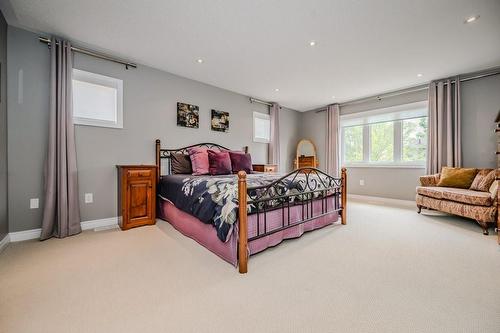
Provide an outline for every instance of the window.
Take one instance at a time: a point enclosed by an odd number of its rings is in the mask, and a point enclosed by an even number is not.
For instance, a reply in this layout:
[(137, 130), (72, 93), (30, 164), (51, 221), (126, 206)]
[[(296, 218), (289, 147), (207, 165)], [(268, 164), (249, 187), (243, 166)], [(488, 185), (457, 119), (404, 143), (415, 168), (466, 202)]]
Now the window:
[(123, 128), (123, 84), (122, 80), (84, 71), (73, 69), (73, 116), (75, 124), (106, 127)]
[(270, 143), (270, 134), (271, 130), (270, 126), (270, 116), (259, 112), (253, 112), (253, 142)]
[(427, 102), (420, 102), (360, 113), (341, 116), (341, 139), (342, 163), (351, 166), (408, 166), (421, 167), (425, 165), (427, 146)]

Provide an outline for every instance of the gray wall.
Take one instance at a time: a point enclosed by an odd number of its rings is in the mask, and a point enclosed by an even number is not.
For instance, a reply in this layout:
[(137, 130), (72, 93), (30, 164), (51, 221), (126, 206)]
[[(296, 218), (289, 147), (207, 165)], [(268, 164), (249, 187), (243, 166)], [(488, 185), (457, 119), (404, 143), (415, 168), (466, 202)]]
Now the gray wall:
[(7, 25), (2, 13), (0, 11), (0, 240), (4, 238), (9, 231), (8, 226), (8, 204), (7, 181), (7, 88), (7, 60)]
[[(467, 167), (496, 167), (495, 153), (496, 145), (496, 138), (493, 130), (495, 126), (493, 122), (500, 109), (500, 75), (464, 82), (462, 86), (462, 136), (463, 164)], [(419, 176), (425, 174), (425, 168), (409, 168), (357, 167), (348, 169), (349, 184), (348, 189), (350, 194), (366, 195), (408, 200), (413, 200)], [(311, 112), (302, 113), (303, 137), (312, 139), (317, 145), (319, 152), (320, 167), (324, 167), (326, 122), (326, 114)], [(381, 100), (341, 107), (341, 114), (348, 114), (395, 105), (420, 101), (427, 99), (427, 91), (420, 91)], [(366, 185), (360, 186), (360, 180), (364, 180)]]
[(464, 82), (461, 87), (462, 97), (462, 137), (463, 163), (465, 167), (485, 167), (496, 168), (497, 166), (495, 151), (496, 151), (496, 136), (494, 133), (495, 126), (494, 122), (500, 110), (500, 75), (496, 75), (490, 77)]
[[(116, 164), (143, 164), (154, 163), (154, 139), (161, 138), (162, 146), (174, 148), (201, 142), (214, 142), (236, 149), (249, 145), (255, 163), (267, 163), (267, 144), (252, 142), (252, 111), (268, 113), (268, 108), (260, 104), (251, 104), (245, 96), (141, 65), (136, 69), (125, 70), (123, 66), (76, 53), (74, 67), (80, 69), (122, 79), (124, 87), (124, 129), (115, 129), (85, 126), (76, 126), (77, 159), (79, 172), (80, 202), (82, 221), (107, 218), (116, 216)], [(43, 207), (43, 188), (42, 179), (48, 127), (48, 105), (49, 53), (46, 46), (38, 42), (36, 34), (9, 26), (8, 36), (9, 72), (9, 164), (9, 222), (11, 231), (40, 228), (42, 209), (29, 210), (29, 198), (40, 198)], [(297, 139), (297, 127), (300, 121), (300, 113), (283, 108), (280, 116), (281, 130), (281, 143), (283, 171), (291, 164), (290, 146), (295, 146)], [(177, 101), (195, 104), (200, 107), (200, 129), (189, 129), (176, 126), (176, 105)], [(230, 111), (230, 133), (221, 133), (210, 130), (210, 108)], [(19, 70), (23, 70), (22, 100), (19, 100), (18, 78)], [(94, 203), (85, 204), (83, 199), (86, 192), (94, 193)]]

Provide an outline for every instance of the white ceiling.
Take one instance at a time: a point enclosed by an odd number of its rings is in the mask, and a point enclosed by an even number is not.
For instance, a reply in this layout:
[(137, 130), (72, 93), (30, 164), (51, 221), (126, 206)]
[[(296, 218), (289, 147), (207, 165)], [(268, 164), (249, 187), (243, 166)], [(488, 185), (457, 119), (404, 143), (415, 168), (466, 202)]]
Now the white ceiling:
[[(430, 80), (455, 74), (479, 70), (500, 65), (500, 0), (214, 0), (151, 0), (147, 1), (127, 0), (88, 0), (84, 1), (52, 0), (39, 1), (21, 0), (4, 0), (2, 8), (9, 24), (65, 37), (80, 45), (91, 47), (133, 61), (236, 92), (266, 100), (274, 101), (297, 110), (304, 111), (335, 102), (339, 102), (423, 83)], [(470, 24), (462, 23), (469, 15), (480, 15), (480, 19)], [(313, 47), (308, 45), (314, 39), (318, 44)], [(198, 57), (204, 60), (202, 64), (197, 63)]]

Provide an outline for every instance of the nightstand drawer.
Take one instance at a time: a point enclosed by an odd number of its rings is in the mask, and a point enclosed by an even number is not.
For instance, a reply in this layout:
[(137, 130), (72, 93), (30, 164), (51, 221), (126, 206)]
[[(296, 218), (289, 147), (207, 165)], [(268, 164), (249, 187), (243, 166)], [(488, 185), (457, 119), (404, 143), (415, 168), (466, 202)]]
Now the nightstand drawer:
[(128, 170), (127, 172), (127, 176), (131, 178), (142, 177), (151, 177), (152, 173), (151, 169), (136, 169), (134, 170)]

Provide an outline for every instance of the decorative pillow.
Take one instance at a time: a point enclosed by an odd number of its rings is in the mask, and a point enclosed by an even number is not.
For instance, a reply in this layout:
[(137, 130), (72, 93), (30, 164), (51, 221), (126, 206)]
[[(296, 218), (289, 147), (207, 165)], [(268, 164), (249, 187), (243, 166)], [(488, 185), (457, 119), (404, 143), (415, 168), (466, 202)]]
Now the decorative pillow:
[(470, 187), (471, 190), (486, 192), (488, 191), (491, 185), (495, 179), (495, 170), (491, 169), (483, 169), (478, 172), (473, 181)]
[(229, 151), (230, 159), (231, 159), (232, 171), (234, 173), (236, 173), (242, 170), (246, 172), (248, 175), (248, 173), (252, 173), (253, 170), (252, 166), (251, 155), (247, 153), (236, 151)]
[(193, 172), (191, 162), (190, 156), (186, 154), (178, 153), (172, 153), (171, 156), (171, 169), (173, 174), (190, 174)]
[(440, 181), (436, 186), (445, 187), (449, 187), (469, 189), (475, 177), (478, 172), (478, 169), (472, 168), (463, 168), (443, 167), (441, 173)]
[(232, 170), (230, 156), (228, 151), (220, 151), (208, 150), (209, 168), (209, 173), (212, 175), (220, 175), (231, 174)]
[(189, 154), (192, 166), (193, 175), (204, 175), (209, 174), (209, 162), (207, 150), (208, 149), (197, 147), (187, 149)]

